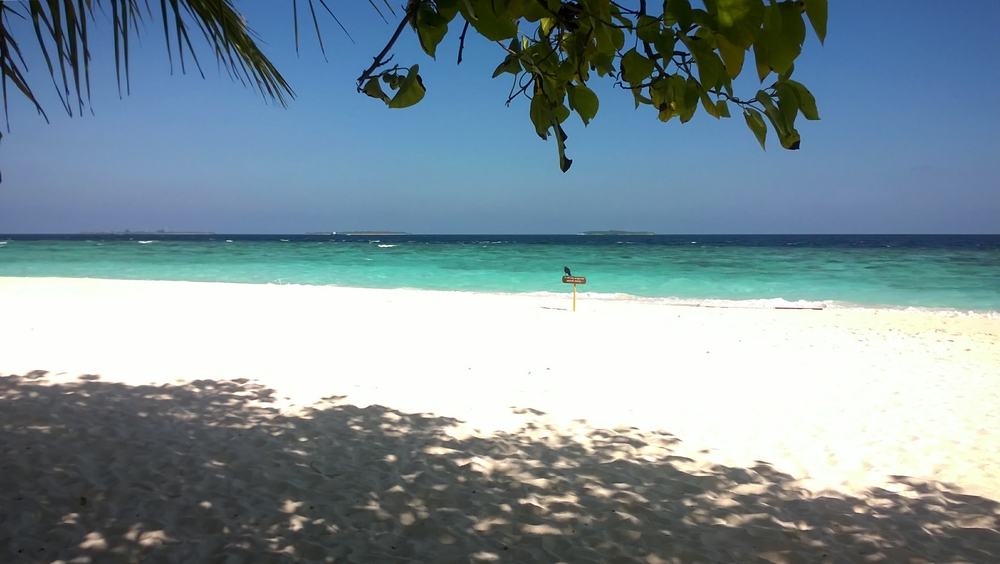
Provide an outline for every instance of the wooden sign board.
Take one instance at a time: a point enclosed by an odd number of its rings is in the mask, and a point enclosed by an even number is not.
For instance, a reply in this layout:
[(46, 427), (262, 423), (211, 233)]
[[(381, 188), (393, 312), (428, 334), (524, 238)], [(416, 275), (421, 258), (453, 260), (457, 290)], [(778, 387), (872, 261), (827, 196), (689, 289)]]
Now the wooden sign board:
[(575, 284), (586, 284), (586, 278), (578, 276), (562, 276), (562, 283)]

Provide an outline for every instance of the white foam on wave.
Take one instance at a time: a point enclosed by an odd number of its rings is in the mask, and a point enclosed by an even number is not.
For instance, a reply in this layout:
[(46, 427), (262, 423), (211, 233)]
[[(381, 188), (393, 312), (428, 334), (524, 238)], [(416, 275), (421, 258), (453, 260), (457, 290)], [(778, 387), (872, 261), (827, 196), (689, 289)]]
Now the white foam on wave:
[[(987, 311), (961, 310), (953, 308), (943, 308), (904, 306), (877, 306), (827, 300), (816, 301), (804, 300), (791, 301), (781, 298), (771, 298), (736, 300), (730, 299), (709, 299), (666, 297), (649, 297), (620, 293), (578, 292), (578, 299), (606, 301), (623, 301), (657, 305), (727, 309), (777, 309), (800, 310), (848, 310), (884, 312), (900, 312), (926, 314), (947, 317), (960, 317), (1000, 319), (1000, 312), (992, 310)], [(567, 293), (543, 291), (544, 292), (525, 292), (520, 295), (550, 298), (565, 298)]]
[(139, 241), (138, 240), (138, 244), (150, 244), (155, 242), (156, 241), (150, 240), (141, 241), (143, 240)]
[(390, 248), (395, 247), (398, 245), (392, 244), (379, 244), (378, 247), (381, 248)]

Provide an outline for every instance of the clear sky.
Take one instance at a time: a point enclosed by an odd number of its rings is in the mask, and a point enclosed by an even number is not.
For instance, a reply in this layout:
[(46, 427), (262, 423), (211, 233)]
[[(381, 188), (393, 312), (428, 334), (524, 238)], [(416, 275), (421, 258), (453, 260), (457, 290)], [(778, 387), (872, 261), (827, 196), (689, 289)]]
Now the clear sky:
[[(109, 40), (93, 41), (92, 114), (70, 118), (61, 109), (26, 26), (20, 36), (30, 67), (28, 77), (50, 116), (49, 125), (16, 93), (10, 93), (10, 129), (0, 145), (0, 233), (52, 233), (97, 230), (193, 230), (223, 233), (299, 233), (309, 231), (388, 230), (422, 233), (563, 233), (604, 229), (651, 230), (660, 233), (1000, 233), (1000, 2), (993, 0), (947, 3), (924, 0), (833, 0), (825, 47), (810, 33), (794, 76), (817, 96), (822, 121), (796, 123), (803, 139), (801, 151), (783, 151), (772, 131), (764, 153), (739, 116), (718, 122), (701, 111), (689, 124), (659, 122), (651, 108), (634, 109), (631, 94), (600, 83), (601, 109), (586, 129), (574, 114), (567, 147), (574, 164), (566, 175), (558, 171), (555, 141), (540, 141), (528, 119), (526, 99), (505, 107), (510, 77), (489, 78), (504, 54), (495, 44), (470, 36), (463, 64), (455, 67), (459, 30), (453, 29), (433, 60), (420, 52), (415, 35), (406, 31), (398, 44), (397, 62), (420, 64), (428, 96), (415, 107), (395, 111), (355, 91), (355, 80), (393, 31), (363, 0), (327, 0), (358, 43), (352, 43), (327, 16), (323, 21), (328, 63), (304, 25), (300, 55), (295, 54), (289, 2), (245, 0), (236, 3), (266, 43), (263, 47), (298, 95), (286, 109), (267, 104), (257, 93), (233, 82), (203, 53), (204, 80), (195, 72), (170, 74), (159, 20), (147, 23), (142, 45), (132, 51), (131, 95), (118, 99), (109, 22), (100, 19), (90, 31)], [(756, 79), (740, 79), (737, 95), (756, 92)]]

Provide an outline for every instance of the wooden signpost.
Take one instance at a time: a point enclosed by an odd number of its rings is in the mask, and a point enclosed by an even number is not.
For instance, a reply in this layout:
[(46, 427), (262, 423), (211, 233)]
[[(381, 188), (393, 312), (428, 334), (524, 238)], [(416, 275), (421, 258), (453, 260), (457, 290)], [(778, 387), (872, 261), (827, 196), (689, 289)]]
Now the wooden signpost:
[(564, 283), (573, 284), (573, 311), (576, 311), (576, 284), (586, 284), (586, 278), (581, 276), (562, 276), (562, 282)]

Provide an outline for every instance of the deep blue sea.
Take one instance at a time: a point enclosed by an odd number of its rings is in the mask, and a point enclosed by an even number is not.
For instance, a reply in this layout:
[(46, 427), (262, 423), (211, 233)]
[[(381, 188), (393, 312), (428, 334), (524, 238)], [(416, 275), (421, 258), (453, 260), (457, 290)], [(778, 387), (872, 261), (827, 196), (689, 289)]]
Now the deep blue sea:
[(680, 300), (804, 300), (844, 306), (941, 308), (965, 311), (1000, 311), (1000, 235), (656, 235), (652, 236), (598, 235), (200, 235), (128, 234), (124, 235), (0, 235), (0, 276), (63, 277), (330, 285), (375, 288), (407, 288), (483, 292), (564, 292), (569, 289), (561, 282), (564, 265), (588, 281), (581, 291)]

